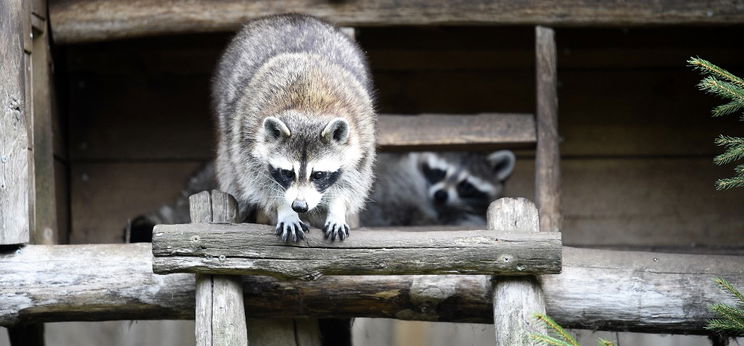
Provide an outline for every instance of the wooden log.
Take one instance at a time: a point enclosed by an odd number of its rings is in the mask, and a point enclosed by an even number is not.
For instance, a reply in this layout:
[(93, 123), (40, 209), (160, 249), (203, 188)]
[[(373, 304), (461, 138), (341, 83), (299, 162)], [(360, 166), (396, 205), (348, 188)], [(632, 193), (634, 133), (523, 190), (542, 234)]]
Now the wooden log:
[[(698, 334), (707, 334), (704, 323), (712, 316), (707, 305), (717, 302), (731, 302), (731, 298), (711, 280), (716, 277), (726, 278), (736, 287), (744, 287), (743, 258), (738, 256), (696, 255), (601, 250), (564, 247), (562, 274), (541, 276), (548, 313), (564, 326), (586, 329)], [(100, 244), (96, 245), (27, 245), (17, 250), (0, 253), (0, 327), (37, 322), (151, 319), (194, 319), (195, 277), (190, 274), (157, 275), (152, 273), (152, 254), (150, 244)], [(243, 277), (245, 311), (250, 318), (310, 318), (373, 317), (436, 321), (493, 323), (491, 276), (453, 275), (430, 276), (327, 276), (314, 281), (286, 281), (260, 276)]]
[(560, 157), (558, 127), (557, 73), (556, 48), (553, 29), (539, 26), (535, 28), (536, 74), (536, 103), (537, 143), (535, 167), (535, 182), (536, 202), (538, 207), (540, 220), (540, 230), (549, 232), (558, 231), (561, 225), (560, 204)]
[(402, 150), (409, 151), (434, 149), (439, 150), (467, 149), (472, 150), (491, 150), (499, 148), (530, 147), (535, 144), (536, 138), (534, 116), (527, 114), (492, 114), (463, 115), (425, 114), (413, 116), (387, 114), (379, 116), (377, 143), (381, 150)]
[(483, 0), (454, 2), (443, 0), (380, 0), (357, 2), (340, 2), (309, 0), (286, 0), (278, 2), (259, 2), (234, 0), (215, 2), (206, 0), (67, 0), (52, 2), (50, 8), (54, 36), (58, 43), (97, 41), (131, 37), (179, 33), (236, 30), (244, 21), (263, 15), (292, 12), (306, 13), (330, 20), (341, 25), (357, 26), (404, 25), (501, 25), (530, 24), (584, 26), (624, 26), (658, 24), (737, 24), (744, 21), (744, 10), (734, 2), (722, 0), (702, 2), (690, 0), (682, 1), (656, 1), (632, 0), (620, 2), (605, 3), (588, 0), (573, 1), (556, 6), (553, 2), (545, 0), (517, 1), (497, 1)]
[(504, 233), (484, 231), (438, 231), (423, 231), (417, 232), (393, 230), (354, 230), (353, 235), (343, 242), (330, 242), (324, 239), (321, 231), (311, 229), (305, 242), (284, 244), (276, 238), (273, 226), (252, 224), (230, 225), (157, 225), (153, 232), (153, 268), (156, 273), (190, 272), (216, 274), (242, 274), (265, 275), (287, 278), (315, 279), (323, 275), (394, 275), (417, 274), (498, 274), (522, 275), (538, 273), (558, 273), (561, 267), (561, 241), (559, 232), (527, 233)]
[[(196, 280), (195, 326), (196, 344), (200, 346), (225, 345), (248, 345), (248, 341), (245, 312), (243, 301), (243, 288), (239, 277), (215, 275), (197, 275)], [(193, 223), (224, 223), (237, 221), (237, 203), (229, 194), (215, 190), (203, 192), (190, 196), (189, 201), (191, 219)]]
[[(497, 346), (526, 345), (532, 345), (533, 341), (529, 338), (531, 333), (545, 333), (547, 328), (534, 318), (535, 313), (545, 314), (545, 302), (543, 292), (539, 284), (534, 277), (495, 277), (493, 293), (493, 316)], [(491, 203), (488, 209), (487, 218), (489, 230), (519, 232), (533, 232), (539, 235), (538, 212), (534, 204), (525, 198), (502, 198)]]
[(27, 243), (29, 239), (29, 142), (25, 92), (26, 58), (24, 51), (24, 16), (31, 14), (25, 12), (24, 1), (18, 0), (4, 1), (0, 9), (0, 44), (0, 95), (0, 245)]

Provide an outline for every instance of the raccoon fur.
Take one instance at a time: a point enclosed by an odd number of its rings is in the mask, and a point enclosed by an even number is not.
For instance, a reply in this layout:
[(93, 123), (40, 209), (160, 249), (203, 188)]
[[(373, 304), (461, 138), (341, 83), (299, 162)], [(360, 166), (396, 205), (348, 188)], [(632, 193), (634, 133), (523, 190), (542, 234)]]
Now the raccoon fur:
[(373, 180), (372, 167), (375, 156), (375, 120), (370, 73), (363, 52), (351, 39), (334, 26), (310, 16), (296, 15), (281, 15), (260, 18), (247, 23), (230, 43), (220, 61), (213, 81), (212, 96), (217, 118), (218, 145), (216, 161), (216, 173), (220, 189), (235, 196), (242, 208), (246, 204), (257, 205), (276, 225), (276, 231), (283, 241), (300, 241), (309, 229), (308, 224), (322, 228), (326, 238), (343, 240), (350, 234), (346, 216), (359, 211), (366, 200)]
[(511, 151), (501, 150), (488, 155), (473, 153), (434, 153), (430, 152), (399, 154), (392, 153), (380, 154), (376, 168), (377, 177), (370, 200), (360, 217), (362, 226), (460, 225), (467, 226), (480, 226), (486, 223), (485, 217), (488, 206), (494, 200), (501, 197), (505, 183), (512, 172), (515, 164), (515, 156)]

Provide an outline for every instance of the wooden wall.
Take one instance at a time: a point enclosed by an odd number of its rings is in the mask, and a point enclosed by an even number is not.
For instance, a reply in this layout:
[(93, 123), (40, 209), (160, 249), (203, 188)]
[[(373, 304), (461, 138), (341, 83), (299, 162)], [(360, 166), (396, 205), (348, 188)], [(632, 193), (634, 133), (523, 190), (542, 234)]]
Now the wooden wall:
[[(711, 28), (557, 28), (559, 71), (559, 113), (562, 148), (564, 237), (566, 244), (706, 251), (738, 251), (744, 248), (744, 191), (715, 192), (712, 181), (731, 174), (733, 167), (715, 168), (710, 160), (718, 150), (712, 143), (717, 133), (744, 134), (744, 124), (734, 119), (710, 119), (710, 109), (718, 101), (696, 90), (697, 74), (684, 65), (689, 56), (703, 57), (744, 75), (744, 50), (738, 42), (744, 26)], [(220, 33), (137, 39), (59, 47), (66, 87), (67, 142), (70, 190), (70, 240), (74, 243), (119, 242), (128, 219), (173, 199), (191, 172), (213, 155), (213, 134), (208, 96), (209, 79), (216, 59), (230, 36)], [(381, 113), (425, 113), (534, 112), (533, 31), (531, 27), (408, 28), (359, 28), (358, 41), (369, 54), (375, 80)], [(508, 188), (508, 195), (532, 197), (534, 153), (520, 150), (517, 168)]]

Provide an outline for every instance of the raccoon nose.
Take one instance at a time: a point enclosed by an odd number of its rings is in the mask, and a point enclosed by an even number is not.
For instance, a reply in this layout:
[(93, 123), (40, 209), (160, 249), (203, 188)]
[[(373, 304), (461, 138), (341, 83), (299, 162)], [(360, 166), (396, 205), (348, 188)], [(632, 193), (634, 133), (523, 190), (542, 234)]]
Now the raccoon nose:
[(442, 190), (437, 190), (434, 194), (434, 201), (439, 204), (443, 204), (447, 201), (448, 197), (448, 193), (446, 191)]
[(291, 206), (294, 211), (298, 213), (304, 213), (308, 211), (308, 205), (306, 201), (302, 200), (295, 200), (292, 204)]

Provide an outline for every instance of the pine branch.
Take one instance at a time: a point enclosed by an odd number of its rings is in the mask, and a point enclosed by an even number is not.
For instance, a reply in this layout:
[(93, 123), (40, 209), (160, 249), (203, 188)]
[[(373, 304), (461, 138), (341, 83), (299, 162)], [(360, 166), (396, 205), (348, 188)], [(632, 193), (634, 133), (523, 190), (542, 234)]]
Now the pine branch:
[(744, 102), (731, 101), (729, 103), (721, 105), (715, 107), (712, 111), (713, 116), (716, 117), (734, 113), (744, 109)]
[(697, 57), (688, 59), (688, 64), (697, 70), (704, 74), (711, 75), (721, 78), (737, 85), (744, 88), (744, 80), (732, 74), (726, 70), (719, 67), (706, 60)]
[(567, 346), (575, 346), (569, 343), (550, 336), (537, 334), (531, 334), (530, 336), (533, 340), (537, 341), (538, 344), (544, 345)]
[(739, 188), (744, 187), (744, 176), (737, 177), (728, 178), (720, 179), (716, 180), (716, 190), (725, 190), (733, 188)]
[(733, 109), (735, 110), (744, 107), (744, 88), (738, 86), (730, 82), (722, 81), (711, 76), (707, 76), (698, 84), (698, 88), (703, 91), (723, 98), (733, 100), (730, 102), (732, 106), (714, 108), (713, 115), (715, 117), (725, 115), (731, 113), (720, 113)]
[(718, 165), (726, 164), (744, 158), (744, 144), (740, 144), (738, 145), (733, 145), (728, 147), (723, 153), (718, 155), (714, 158), (714, 162)]
[(706, 326), (706, 329), (720, 332), (724, 332), (736, 336), (744, 335), (744, 295), (732, 286), (729, 282), (721, 278), (717, 278), (713, 280), (725, 291), (738, 300), (737, 306), (720, 303), (713, 304), (708, 308), (716, 314), (718, 318), (710, 320)]
[(598, 341), (598, 346), (614, 346), (614, 343), (608, 340), (601, 338)]
[(744, 304), (744, 294), (743, 294), (733, 287), (733, 285), (726, 280), (722, 278), (715, 278), (714, 281), (716, 283), (730, 294), (739, 301), (739, 304)]

